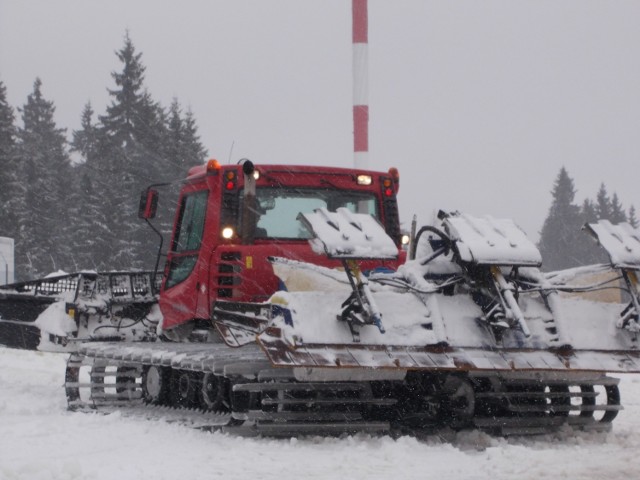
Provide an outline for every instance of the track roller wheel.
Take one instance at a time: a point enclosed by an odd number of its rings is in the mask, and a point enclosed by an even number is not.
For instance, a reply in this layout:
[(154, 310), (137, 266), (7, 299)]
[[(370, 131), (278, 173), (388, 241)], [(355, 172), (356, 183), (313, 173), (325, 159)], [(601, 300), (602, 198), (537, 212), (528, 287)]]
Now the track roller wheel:
[(133, 366), (118, 366), (116, 369), (116, 374), (115, 378), (116, 384), (116, 393), (130, 392), (136, 388), (136, 377), (140, 378), (139, 377), (140, 372), (139, 367)]
[(91, 388), (91, 396), (96, 395), (98, 396), (105, 393), (104, 387), (106, 368), (105, 366), (95, 365), (91, 368), (90, 376)]
[(549, 402), (549, 412), (554, 416), (569, 417), (570, 411), (564, 409), (571, 406), (571, 400), (569, 387), (566, 385), (550, 385), (544, 390), (551, 394)]
[[(599, 388), (603, 389), (606, 396), (606, 406), (619, 406), (621, 399), (619, 389), (617, 385), (606, 385)], [(593, 410), (589, 411), (589, 410), (580, 412), (580, 417), (593, 417), (598, 423), (611, 423), (616, 417), (618, 413), (617, 409), (605, 410), (600, 419), (595, 416)], [(582, 400), (582, 405), (591, 406), (596, 406), (596, 399), (593, 397), (584, 397)], [(596, 391), (593, 385), (581, 385), (580, 389), (582, 393), (593, 393)]]
[(473, 386), (468, 379), (458, 375), (447, 375), (442, 382), (439, 394), (441, 399), (441, 410), (446, 423), (452, 424), (456, 426), (466, 425), (473, 418), (475, 411), (475, 395)]
[(202, 376), (200, 392), (200, 407), (207, 411), (224, 411), (228, 410), (229, 404), (227, 400), (228, 385), (223, 377), (210, 373), (204, 373)]
[(142, 389), (144, 401), (147, 403), (156, 404), (162, 404), (167, 403), (168, 397), (170, 372), (165, 367), (155, 366), (145, 366), (142, 375)]
[(173, 370), (171, 374), (171, 378), (170, 401), (172, 406), (187, 408), (192, 408), (197, 406), (197, 393), (200, 387), (200, 382), (201, 380), (196, 373), (184, 370)]
[(82, 366), (82, 358), (74, 354), (72, 354), (67, 361), (65, 373), (65, 391), (69, 410), (74, 410), (81, 407), (81, 398), (79, 385), (80, 381), (80, 370)]
[[(621, 403), (621, 398), (619, 389), (617, 385), (610, 385), (605, 387), (607, 398), (607, 405), (612, 405), (619, 406)], [(599, 422), (610, 423), (614, 420), (618, 413), (618, 410), (611, 410), (607, 411)]]

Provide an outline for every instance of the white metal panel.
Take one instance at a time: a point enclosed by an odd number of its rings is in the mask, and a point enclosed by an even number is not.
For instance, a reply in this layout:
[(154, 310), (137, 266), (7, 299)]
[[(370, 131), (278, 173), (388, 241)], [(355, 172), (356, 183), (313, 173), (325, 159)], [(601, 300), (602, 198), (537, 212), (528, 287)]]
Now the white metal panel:
[(596, 223), (585, 225), (587, 231), (597, 238), (599, 242), (609, 255), (613, 266), (617, 268), (623, 268), (640, 269), (640, 230), (633, 228), (629, 223), (623, 223), (615, 225), (606, 220), (601, 220)]
[(345, 208), (338, 208), (336, 212), (331, 212), (321, 207), (312, 213), (300, 214), (299, 218), (315, 237), (311, 242), (314, 251), (321, 254), (325, 254), (331, 258), (352, 258), (387, 259), (396, 258), (398, 254), (398, 248), (374, 217), (368, 214), (362, 214), (354, 213)]
[(534, 243), (529, 240), (524, 232), (510, 219), (497, 219), (490, 216), (478, 217), (459, 213), (445, 218), (444, 224), (449, 234), (456, 243), (462, 260), (478, 264), (505, 265), (539, 266), (542, 260), (540, 253)]

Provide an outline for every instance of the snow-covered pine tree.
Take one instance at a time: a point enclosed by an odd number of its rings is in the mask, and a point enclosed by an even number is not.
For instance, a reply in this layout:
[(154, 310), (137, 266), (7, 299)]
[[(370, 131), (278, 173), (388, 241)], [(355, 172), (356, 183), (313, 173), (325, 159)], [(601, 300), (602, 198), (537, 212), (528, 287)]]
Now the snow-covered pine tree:
[(608, 195), (605, 184), (602, 182), (596, 196), (596, 212), (599, 219), (611, 220), (612, 214), (612, 208), (611, 201)]
[(191, 167), (203, 163), (207, 156), (207, 151), (201, 142), (193, 112), (189, 108), (183, 118), (184, 128), (183, 148), (182, 157), (182, 165), (183, 171), (182, 176)]
[(142, 53), (137, 53), (127, 31), (125, 35), (125, 43), (121, 50), (116, 52), (117, 57), (123, 65), (121, 72), (112, 72), (112, 77), (116, 84), (117, 89), (108, 89), (108, 93), (112, 98), (111, 104), (107, 107), (106, 115), (99, 117), (104, 129), (112, 135), (114, 143), (118, 145), (125, 145), (134, 139), (134, 131), (139, 122), (138, 114), (141, 110), (144, 99), (144, 92), (143, 85), (145, 68), (141, 62)]
[[(98, 116), (97, 124), (92, 121), (93, 111), (88, 104), (83, 113), (82, 129), (74, 133), (73, 148), (81, 154), (84, 160), (76, 174), (81, 188), (73, 202), (84, 206), (75, 213), (83, 220), (81, 229), (94, 234), (80, 257), (90, 259), (96, 268), (105, 269), (151, 268), (155, 261), (157, 238), (137, 216), (137, 211), (140, 192), (150, 184), (167, 182), (184, 178), (189, 166), (204, 162), (204, 149), (198, 140), (195, 122), (189, 113), (183, 121), (176, 101), (176, 117), (171, 111), (167, 113), (145, 88), (144, 79), (145, 67), (142, 63), (142, 54), (137, 52), (127, 32), (123, 47), (115, 53), (122, 64), (122, 70), (111, 73), (116, 87), (108, 89), (111, 101), (104, 114)], [(170, 199), (162, 192), (158, 213), (165, 216), (166, 229), (169, 231), (175, 209), (175, 199)]]
[(14, 110), (8, 103), (5, 84), (0, 81), (0, 236), (15, 238), (17, 231), (17, 219), (13, 209), (15, 204), (14, 200), (19, 191), (18, 186), (19, 181), (15, 153), (16, 131)]
[(167, 133), (164, 144), (165, 162), (165, 168), (171, 170), (171, 175), (177, 180), (182, 174), (182, 151), (184, 143), (184, 123), (181, 116), (181, 108), (178, 100), (174, 98), (168, 110), (168, 114), (166, 120), (166, 129)]
[(156, 242), (144, 223), (137, 218), (137, 213), (140, 191), (149, 184), (157, 181), (157, 160), (160, 155), (163, 124), (163, 111), (144, 88), (144, 76), (145, 68), (141, 61), (142, 53), (137, 53), (127, 32), (124, 45), (116, 54), (123, 65), (121, 71), (111, 73), (117, 88), (108, 90), (112, 100), (104, 116), (100, 116), (101, 132), (100, 158), (105, 166), (105, 178), (112, 191), (103, 201), (106, 223), (110, 232), (109, 258), (103, 261), (118, 269), (151, 268), (155, 259), (155, 249), (149, 246)]
[(628, 213), (628, 223), (634, 228), (638, 228), (639, 224), (636, 214), (636, 210), (634, 206), (632, 204), (629, 208)]
[(109, 262), (110, 258), (105, 253), (110, 251), (110, 246), (108, 242), (111, 237), (105, 218), (105, 213), (103, 207), (105, 197), (111, 193), (113, 187), (104, 181), (105, 167), (99, 156), (100, 148), (100, 130), (93, 120), (94, 111), (89, 101), (85, 106), (81, 116), (81, 129), (73, 132), (73, 139), (71, 143), (71, 150), (80, 154), (82, 161), (73, 167), (74, 188), (71, 195), (69, 204), (70, 216), (73, 220), (74, 228), (72, 258), (74, 265), (79, 269), (88, 269), (101, 270), (112, 268)]
[(200, 141), (193, 113), (189, 109), (184, 116), (178, 100), (174, 98), (169, 108), (166, 123), (166, 137), (163, 143), (165, 156), (163, 166), (166, 181), (178, 180), (183, 178), (191, 167), (202, 164), (206, 157), (206, 150)]
[(62, 268), (67, 268), (70, 256), (70, 245), (63, 229), (68, 221), (67, 208), (67, 197), (71, 180), (70, 171), (70, 163), (64, 129), (58, 128), (54, 119), (55, 105), (44, 98), (41, 91), (42, 83), (40, 79), (35, 79), (33, 92), (28, 95), (26, 104), (21, 108), (23, 127), (18, 129), (16, 151), (23, 188), (21, 206), (23, 211), (18, 211), (19, 219), (19, 232), (16, 240), (17, 266), (16, 270), (27, 277), (35, 277)]
[(617, 193), (614, 192), (611, 201), (611, 214), (610, 221), (615, 224), (623, 223), (627, 221), (627, 217), (623, 207), (618, 198)]
[(584, 234), (580, 231), (583, 221), (579, 207), (574, 204), (575, 192), (574, 184), (566, 169), (562, 167), (556, 179), (552, 192), (552, 203), (542, 228), (539, 244), (539, 248), (543, 258), (543, 269), (552, 270), (568, 268), (583, 264), (580, 253), (582, 242), (580, 236)]
[(595, 206), (593, 202), (589, 199), (584, 199), (581, 209), (581, 213), (586, 223), (592, 223), (596, 222), (598, 218)]
[(73, 132), (73, 138), (71, 144), (72, 150), (79, 153), (82, 157), (84, 163), (96, 160), (96, 154), (98, 150), (98, 128), (93, 122), (94, 111), (92, 107), (91, 102), (87, 102), (81, 115), (81, 129)]

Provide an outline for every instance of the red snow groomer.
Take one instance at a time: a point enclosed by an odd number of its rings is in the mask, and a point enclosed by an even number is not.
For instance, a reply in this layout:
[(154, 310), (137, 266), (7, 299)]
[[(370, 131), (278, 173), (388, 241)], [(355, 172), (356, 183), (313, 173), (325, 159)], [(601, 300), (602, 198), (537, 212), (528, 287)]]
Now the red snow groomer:
[[(302, 166), (242, 165), (223, 166), (213, 163), (192, 169), (184, 182), (156, 305), (149, 297), (153, 274), (143, 288), (133, 284), (116, 298), (111, 289), (76, 288), (74, 295), (51, 295), (46, 317), (52, 319), (54, 304), (66, 321), (53, 338), (57, 347), (73, 352), (68, 363), (66, 385), (70, 408), (158, 405), (197, 409), (228, 430), (269, 435), (478, 428), (502, 434), (548, 432), (567, 424), (582, 428), (608, 428), (621, 407), (617, 381), (606, 373), (640, 372), (637, 271), (640, 266), (640, 246), (637, 230), (600, 224), (587, 227), (611, 254), (611, 265), (542, 274), (538, 250), (512, 221), (441, 212), (435, 225), (424, 227), (412, 235), (408, 256), (402, 249), (397, 205), (398, 173)], [(623, 289), (627, 305), (585, 299), (582, 292), (607, 287)], [(610, 273), (610, 284), (578, 285), (576, 279), (586, 271)], [(158, 193), (151, 188), (143, 196), (140, 213), (148, 222), (154, 216)], [(40, 348), (46, 347), (48, 322), (40, 314), (34, 322), (40, 332)], [(3, 290), (8, 303), (18, 297), (44, 298), (24, 291)]]

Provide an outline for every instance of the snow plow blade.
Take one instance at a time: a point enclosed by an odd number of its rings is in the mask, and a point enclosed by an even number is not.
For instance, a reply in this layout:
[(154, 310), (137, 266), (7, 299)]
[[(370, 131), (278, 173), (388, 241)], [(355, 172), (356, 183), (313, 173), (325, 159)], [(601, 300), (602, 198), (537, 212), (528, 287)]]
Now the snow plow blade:
[(141, 339), (155, 335), (155, 322), (153, 315), (156, 303), (156, 287), (152, 281), (153, 274), (149, 272), (112, 272), (106, 273), (80, 272), (44, 278), (0, 287), (0, 344), (14, 348), (47, 351), (74, 351), (79, 340), (94, 339)]
[[(354, 266), (365, 251), (368, 258), (376, 258), (376, 245), (385, 245), (379, 239), (385, 232), (371, 224), (362, 244), (344, 248), (346, 234), (335, 226), (354, 223), (353, 218), (325, 212), (303, 215), (304, 222), (314, 235), (317, 250), (335, 258), (344, 259), (346, 276), (323, 268), (281, 259), (274, 259), (274, 271), (290, 289), (272, 297), (272, 317), (267, 328), (258, 337), (258, 341), (274, 365), (310, 369), (348, 368), (498, 372), (640, 372), (640, 354), (636, 312), (637, 290), (626, 310), (619, 304), (587, 301), (580, 296), (590, 287), (573, 287), (565, 281), (583, 273), (608, 271), (614, 275), (609, 287), (616, 288), (617, 278), (625, 278), (631, 291), (637, 284), (635, 273), (629, 271), (629, 263), (640, 266), (640, 254), (633, 264), (628, 249), (623, 249), (627, 256), (622, 274), (618, 264), (579, 269), (575, 272), (543, 274), (538, 268), (541, 258), (537, 249), (513, 222), (486, 217), (478, 218), (458, 213), (441, 214), (441, 229), (431, 228), (426, 257), (410, 260), (396, 272), (363, 276)], [(296, 291), (296, 281), (304, 275), (303, 285), (322, 284), (322, 291)], [(386, 328), (383, 332), (372, 319), (375, 315)], [(334, 288), (327, 289), (328, 278), (334, 280)], [(379, 258), (387, 258), (388, 249)]]

